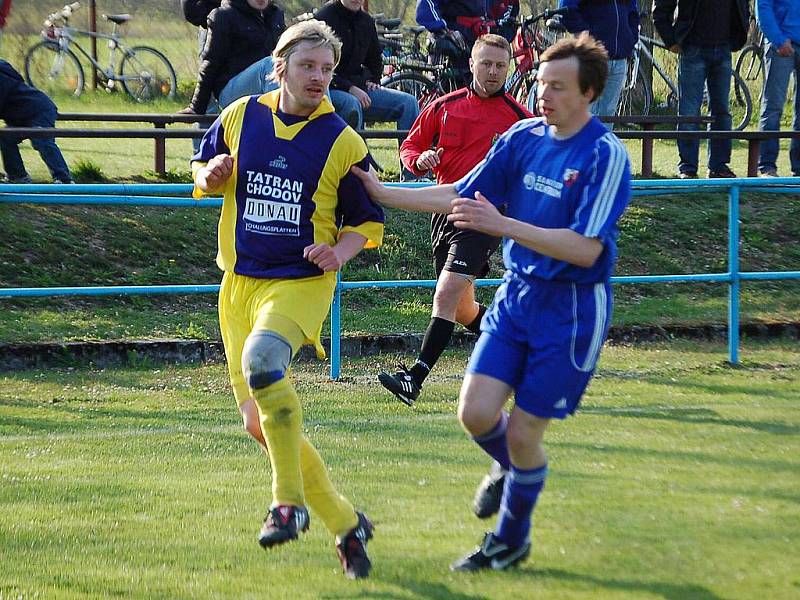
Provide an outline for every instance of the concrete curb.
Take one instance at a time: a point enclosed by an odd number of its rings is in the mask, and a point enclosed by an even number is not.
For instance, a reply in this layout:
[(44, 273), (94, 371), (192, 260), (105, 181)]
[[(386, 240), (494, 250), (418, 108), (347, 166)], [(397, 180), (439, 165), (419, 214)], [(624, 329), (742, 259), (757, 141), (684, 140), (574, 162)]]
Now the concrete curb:
[[(46, 343), (0, 343), (0, 371), (15, 371), (33, 369), (92, 366), (98, 368), (152, 364), (174, 364), (224, 361), (224, 353), (221, 341), (158, 339), (131, 341)], [(727, 328), (723, 325), (699, 326), (634, 326), (612, 327), (609, 336), (609, 343), (631, 343), (677, 339), (720, 340), (726, 338)], [(341, 353), (343, 357), (357, 357), (388, 353), (413, 353), (419, 350), (423, 334), (394, 334), (383, 335), (347, 336), (341, 340)], [(800, 339), (800, 323), (754, 323), (741, 325), (741, 336), (754, 339), (767, 339), (783, 337), (790, 339)], [(456, 332), (450, 346), (463, 348), (472, 346), (476, 337), (467, 332)], [(313, 348), (306, 347), (300, 351), (300, 360), (314, 359)], [(326, 338), (322, 343), (329, 352), (330, 340)]]

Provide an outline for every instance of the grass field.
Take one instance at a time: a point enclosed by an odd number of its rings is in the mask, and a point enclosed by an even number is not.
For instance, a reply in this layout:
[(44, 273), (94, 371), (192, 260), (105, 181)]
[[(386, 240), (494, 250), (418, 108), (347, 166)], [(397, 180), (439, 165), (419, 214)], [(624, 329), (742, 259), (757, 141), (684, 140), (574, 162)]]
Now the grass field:
[(322, 363), (300, 364), (295, 373), (304, 404), (306, 431), (325, 456), (335, 481), (378, 525), (370, 550), (375, 568), (368, 582), (348, 582), (340, 573), (329, 534), (312, 518), (312, 531), (291, 546), (264, 553), (254, 540), (269, 499), (266, 458), (241, 430), (221, 365), (96, 371), (21, 372), (4, 376), (0, 388), (0, 562), (0, 598), (267, 598), (480, 599), (484, 598), (789, 599), (800, 595), (800, 562), (796, 548), (800, 535), (800, 384), (800, 354), (795, 341), (745, 345), (741, 368), (727, 368), (722, 345), (682, 344), (608, 348), (578, 416), (550, 428), (548, 445), (551, 475), (536, 513), (533, 558), (513, 573), (466, 576), (449, 573), (448, 563), (473, 546), (488, 525), (470, 515), (469, 500), (488, 463), (460, 430), (453, 413), (465, 355), (448, 356), (433, 375), (423, 398), (412, 411), (387, 396), (373, 381), (377, 367), (392, 363), (388, 356), (346, 363), (344, 382), (326, 382)]

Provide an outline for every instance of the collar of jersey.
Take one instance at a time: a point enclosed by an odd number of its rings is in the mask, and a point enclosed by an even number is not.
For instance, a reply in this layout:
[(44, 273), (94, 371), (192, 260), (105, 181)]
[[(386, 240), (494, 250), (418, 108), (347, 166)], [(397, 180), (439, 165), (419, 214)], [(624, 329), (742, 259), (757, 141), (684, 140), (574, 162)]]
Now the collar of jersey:
[(258, 98), (258, 102), (269, 107), (272, 110), (274, 127), (276, 134), (280, 137), (288, 139), (292, 139), (307, 123), (325, 114), (334, 112), (334, 109), (327, 95), (324, 95), (320, 104), (315, 111), (309, 115), (307, 120), (303, 120), (292, 125), (285, 125), (276, 115), (279, 106), (280, 90), (275, 90), (262, 95)]

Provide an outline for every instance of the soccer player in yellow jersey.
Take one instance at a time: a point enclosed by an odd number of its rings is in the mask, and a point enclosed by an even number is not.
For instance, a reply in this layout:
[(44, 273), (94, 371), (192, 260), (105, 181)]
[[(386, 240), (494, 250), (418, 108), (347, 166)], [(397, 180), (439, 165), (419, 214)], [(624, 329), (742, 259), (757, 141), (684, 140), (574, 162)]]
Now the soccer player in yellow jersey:
[(222, 194), (224, 198), (218, 230), (217, 264), (224, 272), (219, 298), (220, 324), (232, 386), (247, 431), (267, 449), (272, 467), (272, 501), (258, 540), (264, 549), (296, 539), (309, 525), (309, 506), (336, 538), (336, 547), (345, 573), (352, 578), (367, 577), (371, 566), (365, 550), (374, 526), (333, 488), (320, 456), (302, 432), (302, 409), (287, 372), (292, 358), (303, 343), (315, 344), (319, 357), (324, 356), (320, 342), (321, 327), (331, 305), (338, 270), (364, 247), (379, 246), (383, 235), (383, 211), (369, 199), (361, 182), (349, 170), (354, 164), (367, 168), (367, 150), (363, 140), (336, 115), (326, 93), (341, 52), (341, 44), (327, 25), (311, 19), (288, 28), (280, 38), (273, 55), (278, 90), (263, 95), (242, 98), (226, 108), (205, 135), (193, 162), (195, 196)]

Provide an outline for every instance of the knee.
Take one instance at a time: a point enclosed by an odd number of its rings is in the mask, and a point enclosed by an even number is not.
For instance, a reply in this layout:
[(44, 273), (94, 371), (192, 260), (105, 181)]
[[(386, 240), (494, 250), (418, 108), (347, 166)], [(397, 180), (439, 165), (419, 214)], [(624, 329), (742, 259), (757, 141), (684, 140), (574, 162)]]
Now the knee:
[(496, 425), (498, 414), (492, 411), (488, 411), (477, 403), (473, 402), (465, 402), (463, 397), (458, 409), (458, 417), (461, 424), (467, 433), (474, 437), (482, 435), (488, 432)]
[(269, 331), (257, 331), (250, 334), (245, 343), (242, 356), (242, 371), (251, 390), (262, 389), (279, 381), (284, 378), (286, 371), (291, 360), (292, 352), (291, 344), (283, 337), (276, 333)]

